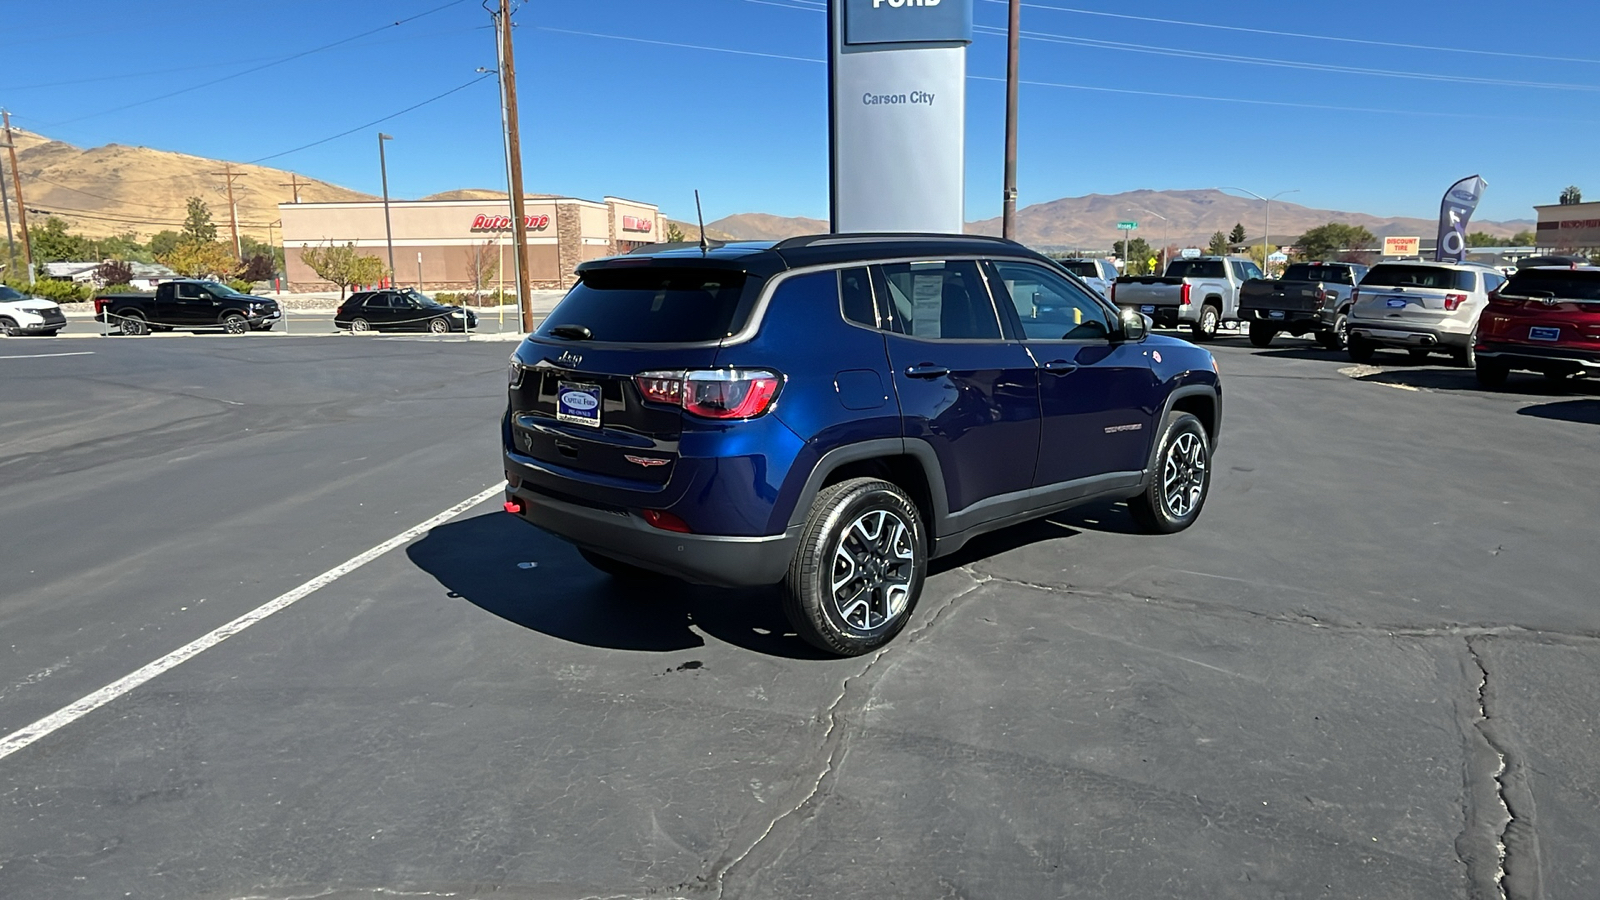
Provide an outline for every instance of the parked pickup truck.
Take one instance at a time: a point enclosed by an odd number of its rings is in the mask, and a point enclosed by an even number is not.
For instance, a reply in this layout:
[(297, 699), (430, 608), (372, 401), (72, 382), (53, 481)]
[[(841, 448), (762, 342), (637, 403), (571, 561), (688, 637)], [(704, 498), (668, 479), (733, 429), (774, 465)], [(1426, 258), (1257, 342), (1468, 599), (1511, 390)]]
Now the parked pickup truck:
[(1261, 277), (1261, 271), (1252, 260), (1220, 257), (1177, 258), (1169, 263), (1164, 276), (1122, 276), (1115, 281), (1111, 298), (1118, 306), (1149, 316), (1158, 327), (1188, 327), (1196, 341), (1210, 341), (1221, 323), (1238, 320), (1239, 288), (1248, 280)]
[(1250, 325), (1249, 338), (1254, 347), (1267, 347), (1278, 333), (1288, 333), (1298, 337), (1313, 334), (1324, 349), (1343, 350), (1348, 334), (1348, 314), (1355, 287), (1366, 274), (1367, 268), (1359, 264), (1312, 262), (1289, 265), (1280, 280), (1252, 279), (1243, 285), (1240, 292), (1239, 317)]
[(99, 295), (94, 298), (96, 319), (118, 328), (125, 335), (147, 335), (153, 330), (220, 328), (230, 334), (269, 330), (282, 316), (278, 304), (272, 299), (239, 293), (226, 285), (211, 281), (178, 280), (159, 284), (153, 293), (124, 293)]
[(1109, 296), (1111, 284), (1119, 277), (1115, 266), (1106, 259), (1096, 258), (1065, 258), (1057, 261), (1061, 267), (1076, 275), (1088, 285), (1103, 296)]

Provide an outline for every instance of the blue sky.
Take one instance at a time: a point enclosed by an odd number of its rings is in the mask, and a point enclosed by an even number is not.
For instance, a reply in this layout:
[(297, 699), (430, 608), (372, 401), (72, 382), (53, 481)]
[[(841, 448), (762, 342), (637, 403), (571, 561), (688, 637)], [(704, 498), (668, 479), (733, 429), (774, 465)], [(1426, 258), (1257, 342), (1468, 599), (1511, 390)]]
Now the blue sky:
[[(1091, 193), (1236, 185), (1313, 206), (1390, 215), (1436, 216), (1439, 196), (1454, 179), (1479, 172), (1490, 182), (1479, 218), (1526, 218), (1573, 182), (1600, 199), (1600, 157), (1594, 150), (1600, 99), (1600, 47), (1563, 37), (1562, 22), (1587, 35), (1596, 17), (1591, 3), (1556, 0), (1525, 16), (1500, 3), (1350, 0), (1333, 5), (1249, 0), (1221, 6), (1165, 1), (1027, 0), (1024, 49), (1019, 162), (1020, 204)], [(0, 0), (0, 36), (9, 60), (0, 69), (0, 99), (20, 126), (82, 146), (116, 142), (250, 162), (352, 129), (467, 84), (495, 62), (492, 33), (479, 0), (283, 0), (268, 4), (217, 3), (213, 0), (78, 0), (68, 21), (59, 2)], [(656, 202), (675, 218), (693, 218), (692, 189), (701, 189), (708, 219), (743, 211), (827, 217), (825, 33), (819, 0), (530, 0), (515, 15), (527, 190), (597, 198), (609, 194)], [(495, 83), (488, 79), (354, 134), (264, 162), (366, 191), (379, 190), (373, 133), (388, 131), (391, 192), (405, 198), (458, 187), (504, 185)], [(968, 218), (999, 214), (1004, 92), (1004, 38), (1004, 2), (976, 0), (978, 35), (969, 56)], [(275, 62), (340, 40), (335, 48)]]

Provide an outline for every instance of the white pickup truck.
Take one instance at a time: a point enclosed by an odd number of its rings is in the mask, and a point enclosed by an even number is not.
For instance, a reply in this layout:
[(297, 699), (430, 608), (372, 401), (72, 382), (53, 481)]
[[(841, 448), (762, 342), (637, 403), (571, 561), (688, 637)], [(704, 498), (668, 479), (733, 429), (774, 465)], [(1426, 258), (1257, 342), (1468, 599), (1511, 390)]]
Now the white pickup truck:
[(1125, 276), (1116, 278), (1110, 299), (1119, 306), (1149, 316), (1158, 327), (1188, 327), (1196, 341), (1211, 341), (1221, 323), (1238, 321), (1238, 304), (1241, 285), (1248, 280), (1263, 277), (1259, 268), (1252, 260), (1227, 257), (1178, 258), (1169, 263), (1164, 276)]

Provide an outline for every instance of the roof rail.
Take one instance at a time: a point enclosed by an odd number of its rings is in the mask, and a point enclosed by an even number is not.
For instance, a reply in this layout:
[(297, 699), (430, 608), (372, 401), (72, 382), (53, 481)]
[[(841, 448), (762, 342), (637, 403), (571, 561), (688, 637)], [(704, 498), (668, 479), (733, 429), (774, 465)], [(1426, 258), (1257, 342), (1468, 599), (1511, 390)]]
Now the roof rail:
[(913, 241), (922, 242), (943, 241), (947, 242), (978, 241), (1014, 246), (1021, 246), (1015, 242), (1001, 237), (986, 235), (963, 235), (943, 233), (831, 233), (825, 234), (799, 236), (783, 240), (774, 245), (772, 249), (781, 250), (840, 243), (881, 242), (900, 242)]
[[(628, 255), (653, 253), (687, 249), (701, 249), (700, 241), (683, 241), (681, 242), (670, 242), (648, 243), (629, 251)], [(717, 249), (725, 246), (726, 242), (715, 240), (707, 240), (707, 249)]]

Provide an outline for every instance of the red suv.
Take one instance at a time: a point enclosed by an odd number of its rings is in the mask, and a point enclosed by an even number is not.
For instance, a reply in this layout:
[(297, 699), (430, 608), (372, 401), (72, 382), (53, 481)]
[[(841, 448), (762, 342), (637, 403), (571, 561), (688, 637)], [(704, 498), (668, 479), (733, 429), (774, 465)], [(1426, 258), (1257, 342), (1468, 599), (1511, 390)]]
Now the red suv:
[(1476, 345), (1476, 377), (1482, 386), (1491, 388), (1503, 385), (1512, 369), (1542, 372), (1550, 381), (1563, 381), (1571, 377), (1600, 375), (1600, 267), (1595, 266), (1533, 267), (1520, 270), (1502, 287), (1491, 295), (1479, 321)]

